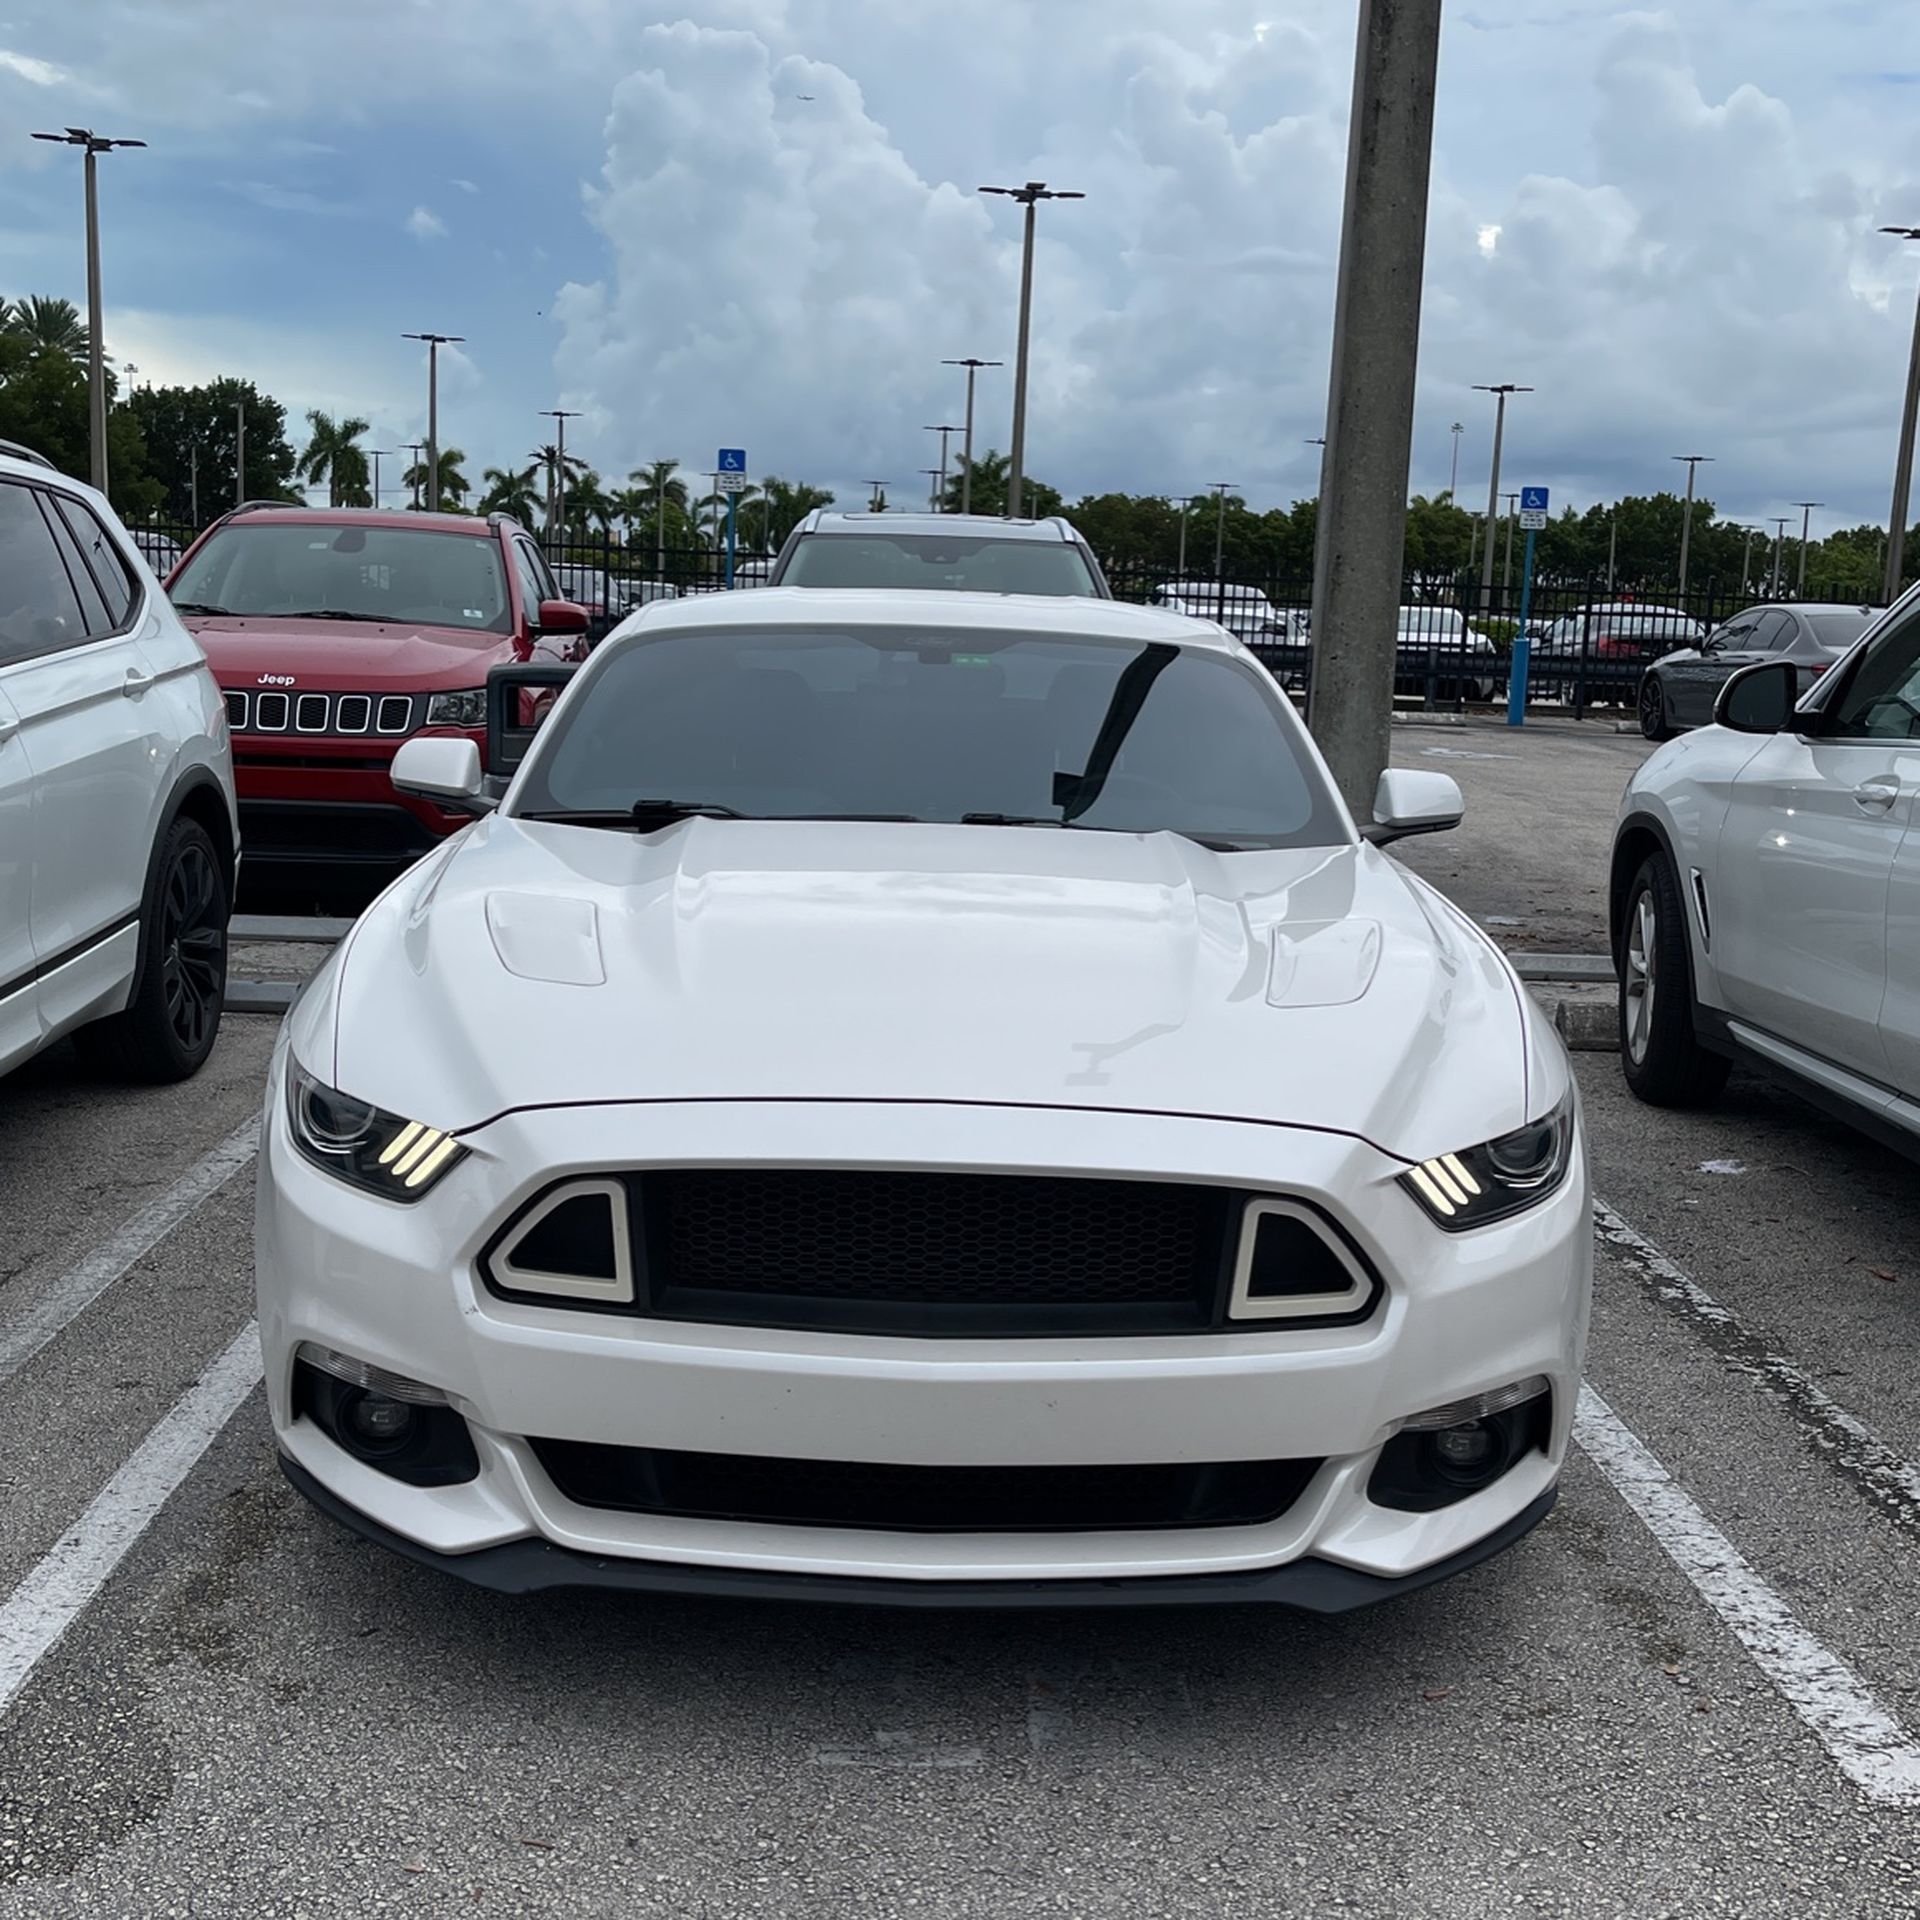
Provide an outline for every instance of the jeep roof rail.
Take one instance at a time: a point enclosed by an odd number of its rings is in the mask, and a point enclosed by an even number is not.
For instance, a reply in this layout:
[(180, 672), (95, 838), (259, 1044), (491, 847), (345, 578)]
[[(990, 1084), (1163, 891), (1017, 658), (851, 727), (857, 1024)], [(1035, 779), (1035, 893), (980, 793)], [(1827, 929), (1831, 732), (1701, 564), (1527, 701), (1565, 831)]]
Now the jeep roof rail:
[(34, 449), (17, 442), (0, 439), (0, 453), (52, 470), (56, 470), (52, 461)]
[(306, 502), (280, 499), (247, 499), (231, 509), (226, 517), (255, 511), (305, 508)]

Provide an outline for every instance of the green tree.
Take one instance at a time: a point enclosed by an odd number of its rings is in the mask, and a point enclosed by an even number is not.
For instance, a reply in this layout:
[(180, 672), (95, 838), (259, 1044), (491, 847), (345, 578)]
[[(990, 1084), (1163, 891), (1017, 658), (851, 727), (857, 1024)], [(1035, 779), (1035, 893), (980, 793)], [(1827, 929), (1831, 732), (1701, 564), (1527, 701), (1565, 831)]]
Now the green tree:
[(663, 497), (668, 505), (677, 507), (684, 513), (689, 505), (689, 493), (686, 481), (675, 476), (681, 462), (667, 458), (630, 471), (628, 478), (633, 485), (659, 499)]
[[(0, 437), (32, 448), (68, 475), (85, 481), (91, 473), (91, 449), (86, 368), (64, 353), (44, 350), (27, 336), (0, 333)], [(107, 421), (109, 495), (117, 511), (133, 522), (149, 519), (164, 500), (164, 489), (150, 477), (146, 439), (138, 415), (127, 406), (110, 406)]]
[(810, 512), (833, 505), (835, 497), (831, 492), (803, 483), (792, 483), (775, 476), (763, 478), (760, 489), (765, 521), (763, 531), (769, 550), (777, 550), (799, 522)]
[[(1007, 509), (1011, 466), (1010, 457), (991, 450), (974, 461), (970, 508), (977, 514), (1004, 516)], [(1042, 518), (1062, 512), (1063, 498), (1057, 490), (1027, 475), (1023, 477), (1023, 512), (1027, 517)], [(965, 488), (966, 458), (961, 455), (956, 473), (951, 476), (943, 500), (943, 511), (959, 512)]]
[(54, 354), (84, 365), (89, 357), (89, 331), (75, 304), (68, 299), (35, 295), (25, 297), (9, 307), (0, 306), (7, 332), (27, 342), (33, 352)]
[(505, 513), (530, 530), (534, 527), (540, 511), (540, 498), (535, 482), (538, 467), (535, 463), (519, 469), (486, 468), (482, 471), (483, 491), (476, 510), (483, 514)]
[[(459, 464), (467, 457), (459, 448), (442, 448), (438, 456), (440, 510), (444, 512), (464, 512), (463, 502), (471, 487)], [(423, 459), (408, 467), (402, 477), (402, 484), (418, 491), (423, 509), (427, 498), (428, 467)]]
[(296, 463), (296, 475), (316, 485), (328, 485), (330, 507), (371, 506), (366, 453), (355, 443), (368, 429), (369, 421), (353, 415), (336, 420), (321, 410), (311, 410), (306, 416), (312, 433), (309, 444)]
[(196, 498), (201, 525), (235, 505), (239, 410), (245, 410), (245, 495), (254, 499), (299, 499), (292, 484), (298, 459), (286, 436), (286, 415), (281, 404), (248, 381), (226, 377), (198, 387), (140, 388), (130, 395), (126, 406), (114, 412), (135, 417), (145, 435), (147, 470), (161, 486), (160, 517), (183, 525), (193, 521)]
[(603, 486), (599, 475), (590, 468), (583, 468), (579, 473), (568, 478), (566, 498), (566, 517), (569, 530), (583, 535), (597, 525), (603, 532), (609, 530), (613, 514), (613, 501)]

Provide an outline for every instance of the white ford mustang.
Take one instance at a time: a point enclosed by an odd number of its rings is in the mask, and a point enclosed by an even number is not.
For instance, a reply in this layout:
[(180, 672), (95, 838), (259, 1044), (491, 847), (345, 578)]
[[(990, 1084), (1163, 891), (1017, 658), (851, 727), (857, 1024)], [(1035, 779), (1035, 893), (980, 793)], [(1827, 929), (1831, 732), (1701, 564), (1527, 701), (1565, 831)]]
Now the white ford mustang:
[[(648, 607), (615, 631), (555, 701), (501, 798), (466, 739), (409, 742), (395, 780), (484, 814), (372, 906), (290, 1014), (272, 1068), (258, 1191), (258, 1295), (273, 1424), (289, 1477), (335, 1517), (410, 1557), (501, 1589), (586, 1585), (982, 1605), (1271, 1599), (1325, 1610), (1368, 1603), (1470, 1565), (1520, 1537), (1552, 1504), (1580, 1373), (1592, 1260), (1583, 1143), (1567, 1057), (1498, 952), (1460, 914), (1358, 834), (1291, 707), (1242, 647), (1211, 624), (1100, 600), (778, 590)], [(1372, 838), (1452, 825), (1460, 795), (1443, 775), (1384, 775)], [(540, 667), (495, 673), (496, 754), (527, 737)]]
[(1627, 787), (1613, 852), (1611, 907), (1621, 986), (1622, 1065), (1630, 1087), (1652, 1104), (1702, 1104), (1718, 1094), (1735, 1057), (1759, 1066), (1902, 1151), (1920, 1152), (1920, 674), (1920, 590), (1883, 616), (1799, 703), (1792, 661), (1747, 666), (1721, 689), (1718, 724), (1668, 744), (1645, 763)]

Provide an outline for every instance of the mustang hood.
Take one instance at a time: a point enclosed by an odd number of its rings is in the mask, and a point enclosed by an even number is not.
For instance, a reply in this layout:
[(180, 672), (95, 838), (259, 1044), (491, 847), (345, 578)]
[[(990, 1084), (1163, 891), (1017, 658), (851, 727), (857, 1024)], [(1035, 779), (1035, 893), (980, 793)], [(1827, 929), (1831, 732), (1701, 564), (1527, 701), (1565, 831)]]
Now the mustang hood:
[(1009, 1103), (1197, 1115), (1345, 1131), (1412, 1159), (1460, 1147), (1526, 1121), (1530, 1016), (1507, 966), (1471, 925), (1392, 862), (1366, 846), (1220, 855), (1179, 837), (990, 827), (695, 820), (651, 836), (494, 818), (478, 823), (375, 903), (293, 1024), (297, 1051), (345, 1091), (441, 1126), (467, 1129), (515, 1107), (628, 1100), (795, 1099)]

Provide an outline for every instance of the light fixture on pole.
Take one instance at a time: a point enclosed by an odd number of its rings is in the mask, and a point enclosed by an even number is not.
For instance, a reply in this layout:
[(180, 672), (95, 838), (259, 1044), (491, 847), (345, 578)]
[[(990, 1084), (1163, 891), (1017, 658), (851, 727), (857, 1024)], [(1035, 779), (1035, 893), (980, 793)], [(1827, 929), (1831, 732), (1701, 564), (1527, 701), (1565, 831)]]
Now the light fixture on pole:
[[(1920, 300), (1917, 304), (1907, 386), (1902, 417), (1886, 549), (1886, 562), (1883, 589), (1885, 603), (1890, 605), (1899, 597), (1904, 571), (1904, 553), (1916, 431), (1916, 417), (1920, 412)], [(1881, 232), (1909, 240), (1920, 240), (1920, 227), (1882, 227)]]
[(554, 523), (548, 527), (548, 538), (564, 540), (566, 528), (566, 492), (567, 476), (565, 446), (565, 423), (567, 419), (581, 417), (579, 410), (556, 409), (540, 410), (540, 417), (555, 418), (557, 431), (555, 468), (549, 496), (553, 504)]
[(869, 513), (882, 511), (882, 502), (885, 488), (890, 483), (883, 479), (869, 479), (863, 483), (870, 487)]
[(1511, 383), (1475, 384), (1471, 390), (1487, 392), (1496, 396), (1496, 423), (1493, 443), (1486, 529), (1486, 546), (1482, 561), (1481, 598), (1484, 606), (1491, 598), (1494, 568), (1495, 526), (1498, 517), (1500, 468), (1502, 456), (1505, 408), (1508, 397), (1513, 394), (1531, 392), (1532, 388)]
[(1186, 567), (1186, 554), (1189, 510), (1194, 501), (1201, 496), (1182, 496), (1174, 499), (1171, 503), (1179, 512), (1178, 553), (1176, 564), (1176, 579), (1184, 579)]
[(1326, 438), (1322, 436), (1317, 437), (1305, 437), (1302, 443), (1317, 446), (1321, 451), (1321, 473), (1316, 482), (1316, 505), (1324, 488)]
[(373, 462), (372, 495), (372, 503), (375, 510), (379, 510), (381, 497), (380, 464), (381, 458), (390, 456), (395, 450), (385, 449), (363, 449)]
[(949, 438), (954, 432), (964, 431), (961, 427), (950, 425), (928, 426), (923, 430), (941, 435), (940, 464), (937, 470), (938, 478), (937, 490), (934, 495), (934, 512), (943, 511), (949, 461)]
[(1789, 524), (1789, 516), (1771, 517), (1776, 530), (1773, 556), (1770, 597), (1777, 601), (1780, 596), (1780, 576), (1785, 527)]
[(1030, 181), (1019, 187), (982, 186), (980, 193), (1007, 197), (1024, 206), (1024, 247), (1019, 314), (1007, 512), (1009, 518), (1021, 518), (1023, 503), (1025, 431), (1032, 287), (1037, 204), (1042, 201), (1085, 199), (1084, 192), (1052, 190), (1043, 182)]
[(426, 450), (426, 442), (405, 443), (406, 447), (414, 456), (412, 491), (412, 506), (415, 511), (420, 509), (422, 497), (422, 476), (424, 468), (423, 457)]
[(437, 353), (439, 345), (462, 343), (464, 336), (449, 336), (431, 332), (404, 333), (403, 338), (421, 341), (429, 345), (429, 404), (425, 462), (426, 468), (426, 509), (437, 513), (440, 505), (439, 445), (437, 411)]
[(1214, 576), (1217, 583), (1222, 579), (1225, 509), (1229, 492), (1238, 482), (1218, 482), (1210, 484), (1210, 490), (1216, 492), (1218, 500), (1216, 531), (1216, 546), (1214, 560)]
[(1679, 563), (1678, 589), (1680, 596), (1684, 596), (1687, 584), (1690, 547), (1690, 532), (1695, 490), (1695, 478), (1698, 464), (1711, 463), (1713, 456), (1693, 455), (1671, 456), (1674, 460), (1686, 463), (1689, 469), (1685, 499)]
[(1796, 597), (1804, 600), (1806, 589), (1807, 551), (1810, 526), (1810, 512), (1825, 505), (1821, 501), (1800, 501), (1791, 503), (1803, 510), (1803, 521), (1796, 592)]
[(90, 478), (95, 489), (105, 494), (108, 485), (103, 324), (97, 186), (97, 157), (118, 148), (145, 148), (145, 140), (102, 138), (87, 129), (70, 127), (59, 133), (34, 133), (34, 139), (80, 147), (84, 152), (84, 188), (89, 329), (88, 354)]
[(930, 480), (929, 501), (929, 511), (937, 514), (940, 510), (940, 495), (945, 479), (944, 468), (935, 466), (920, 470)]
[(1001, 367), (1003, 362), (972, 357), (943, 360), (942, 364), (966, 368), (967, 386), (964, 423), (962, 491), (961, 511), (963, 515), (972, 512), (973, 450), (973, 434), (976, 376), (981, 369)]
[(1449, 501), (1453, 504), (1457, 495), (1457, 490), (1460, 438), (1464, 431), (1464, 423), (1456, 420), (1450, 427), (1452, 449), (1449, 489)]

